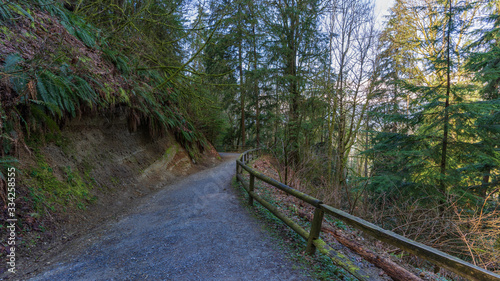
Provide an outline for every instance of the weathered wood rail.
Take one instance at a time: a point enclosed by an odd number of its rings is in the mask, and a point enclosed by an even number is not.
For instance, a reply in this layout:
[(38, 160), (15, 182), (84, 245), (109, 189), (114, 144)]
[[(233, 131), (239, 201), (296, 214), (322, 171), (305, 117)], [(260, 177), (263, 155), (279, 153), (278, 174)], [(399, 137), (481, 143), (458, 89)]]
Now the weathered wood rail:
[(254, 147), (253, 146), (241, 145), (220, 145), (215, 147), (217, 151), (222, 152), (240, 152), (240, 153), (250, 149)]
[[(248, 202), (252, 206), (254, 199), (270, 211), (307, 241), (306, 252), (310, 254), (314, 254), (316, 249), (332, 258), (333, 262), (347, 271), (360, 280), (369, 280), (370, 278), (366, 273), (339, 254), (320, 239), (321, 225), (325, 214), (330, 215), (354, 227), (379, 240), (395, 246), (401, 249), (433, 263), (438, 266), (445, 268), (461, 276), (470, 280), (485, 281), (500, 281), (500, 275), (494, 273), (433, 248), (384, 229), (362, 219), (349, 214), (325, 204), (318, 199), (294, 189), (269, 177), (266, 176), (247, 165), (248, 161), (256, 158), (260, 153), (260, 149), (254, 149), (243, 152), (236, 161), (236, 176), (249, 195)], [(315, 207), (314, 215), (310, 231), (308, 232), (292, 220), (284, 215), (275, 207), (259, 196), (254, 192), (255, 180), (256, 178), (273, 186)], [(249, 181), (247, 182), (242, 173), (243, 169), (249, 173)]]

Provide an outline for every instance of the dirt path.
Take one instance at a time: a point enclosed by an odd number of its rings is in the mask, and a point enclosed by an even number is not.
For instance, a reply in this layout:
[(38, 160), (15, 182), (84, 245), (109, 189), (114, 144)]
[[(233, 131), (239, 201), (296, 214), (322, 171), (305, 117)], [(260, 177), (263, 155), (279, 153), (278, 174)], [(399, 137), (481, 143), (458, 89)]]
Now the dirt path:
[(20, 279), (41, 280), (308, 280), (304, 272), (292, 269), (293, 264), (284, 258), (284, 253), (277, 249), (261, 228), (255, 218), (249, 215), (240, 204), (235, 191), (230, 186), (231, 179), (234, 174), (236, 154), (222, 154), (225, 161), (217, 167), (194, 174), (177, 183), (167, 186), (159, 192), (140, 200), (129, 213), (116, 221), (100, 227), (68, 244), (59, 254), (45, 262), (46, 266)]

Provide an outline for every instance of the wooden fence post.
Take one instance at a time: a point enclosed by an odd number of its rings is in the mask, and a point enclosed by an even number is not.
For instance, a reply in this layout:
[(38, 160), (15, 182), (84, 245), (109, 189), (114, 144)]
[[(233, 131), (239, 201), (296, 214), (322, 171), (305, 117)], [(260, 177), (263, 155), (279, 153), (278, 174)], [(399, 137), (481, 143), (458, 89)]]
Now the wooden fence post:
[(249, 192), (248, 193), (249, 197), (248, 202), (250, 206), (253, 206), (253, 198), (251, 194), (254, 190), (254, 182), (255, 176), (252, 174), (250, 174), (249, 188)]
[(309, 235), (307, 243), (306, 253), (310, 255), (314, 255), (316, 248), (314, 244), (313, 245), (313, 240), (318, 239), (321, 229), (322, 222), (324, 214), (324, 212), (321, 208), (317, 207), (316, 208), (314, 213), (314, 217), (311, 225), (311, 229)]

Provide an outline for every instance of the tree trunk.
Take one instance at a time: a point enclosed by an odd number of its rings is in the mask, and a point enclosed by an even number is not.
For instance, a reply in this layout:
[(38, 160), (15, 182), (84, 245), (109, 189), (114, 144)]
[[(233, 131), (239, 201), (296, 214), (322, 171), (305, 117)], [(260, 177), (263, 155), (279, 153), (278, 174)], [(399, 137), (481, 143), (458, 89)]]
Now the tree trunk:
[(444, 113), (444, 123), (442, 145), (442, 151), (440, 169), (441, 176), (440, 183), (441, 192), (446, 196), (447, 190), (445, 179), (446, 174), (447, 154), (448, 139), (449, 123), (449, 113), (448, 111), (451, 86), (450, 75), (451, 68), (450, 53), (450, 48), (451, 18), (451, 10), (452, 12), (451, 4), (451, 0), (448, 1), (449, 8), (447, 38), (446, 37), (447, 43), (446, 45), (447, 49), (447, 80), (446, 93)]
[(254, 87), (254, 93), (256, 101), (256, 145), (260, 147), (260, 115), (259, 94), (258, 84), (257, 73), (257, 67), (258, 63), (256, 46), (257, 42), (256, 43), (255, 23), (253, 23), (252, 26), (252, 30), (254, 38), (253, 50), (254, 64), (254, 81), (253, 79)]
[[(242, 36), (241, 27), (239, 24), (238, 52), (239, 74), (240, 78), (239, 82), (240, 90), (240, 96), (241, 116), (241, 120), (240, 124), (241, 132), (241, 145), (245, 145), (246, 141), (245, 122), (245, 97), (243, 81), (243, 75), (242, 42)], [(241, 17), (241, 3), (238, 7), (239, 11), (238, 12), (239, 17)], [(237, 22), (241, 23), (241, 19)]]
[[(300, 162), (299, 155), (299, 136), (300, 132), (299, 115), (299, 109), (300, 95), (298, 85), (297, 69), (296, 60), (297, 55), (296, 36), (298, 21), (297, 16), (293, 14), (288, 15), (290, 24), (288, 34), (287, 43), (288, 47), (287, 66), (287, 70), (289, 78), (290, 109), (289, 118), (289, 128), (290, 160), (291, 164), (296, 165)], [(292, 0), (292, 7), (295, 4)]]

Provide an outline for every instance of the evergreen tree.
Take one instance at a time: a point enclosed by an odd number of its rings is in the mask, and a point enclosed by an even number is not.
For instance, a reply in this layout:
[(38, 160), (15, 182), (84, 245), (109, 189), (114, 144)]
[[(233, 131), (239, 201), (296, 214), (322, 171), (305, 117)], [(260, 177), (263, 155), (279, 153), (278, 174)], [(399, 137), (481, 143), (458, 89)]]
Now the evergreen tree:
[(469, 204), (475, 202), (474, 197), (479, 194), (473, 190), (484, 180), (477, 173), (498, 160), (497, 154), (489, 140), (492, 136), (492, 132), (486, 134), (481, 124), (490, 113), (499, 110), (494, 103), (485, 103), (478, 95), (464, 71), (464, 54), (462, 50), (464, 43), (459, 41), (471, 27), (472, 18), (465, 17), (475, 14), (470, 12), (471, 6), (460, 6), (449, 1), (444, 3), (438, 2), (424, 8), (436, 19), (428, 21), (434, 25), (427, 26), (421, 34), (433, 34), (434, 39), (428, 37), (421, 39), (422, 49), (431, 51), (427, 55), (425, 72), (427, 77), (418, 85), (416, 77), (399, 78), (393, 80), (412, 96), (410, 112), (393, 111), (385, 119), (388, 124), (398, 122), (405, 125), (397, 130), (391, 128), (379, 133), (374, 140), (374, 172), (374, 176), (371, 185), (373, 191), (393, 191), (397, 187), (396, 200), (401, 195), (416, 198), (431, 197), (439, 204), (456, 202), (456, 198), (460, 199), (462, 204)]
[(276, 84), (276, 91), (283, 91), (287, 104), (287, 118), (284, 136), (285, 141), (284, 148), (285, 166), (300, 163), (300, 148), (302, 132), (301, 116), (304, 100), (303, 94), (307, 84), (307, 75), (314, 70), (310, 66), (320, 57), (321, 34), (318, 29), (324, 3), (320, 0), (285, 0), (281, 1), (262, 1), (268, 8), (263, 18), (268, 34), (268, 65), (275, 66)]
[(475, 73), (475, 77), (481, 86), (480, 91), (481, 99), (472, 105), (482, 109), (483, 113), (476, 121), (477, 134), (480, 140), (475, 147), (478, 151), (476, 154), (477, 159), (473, 168), (482, 179), (481, 184), (474, 189), (482, 196), (486, 197), (489, 191), (496, 191), (499, 184), (499, 176), (498, 176), (500, 156), (499, 150), (500, 136), (500, 107), (499, 109), (500, 96), (500, 2), (496, 1), (489, 1), (487, 8), (489, 8), (490, 14), (485, 20), (486, 25), (491, 27), (480, 30), (481, 36), (478, 40), (472, 43), (469, 47), (472, 51), (467, 65), (467, 69)]

